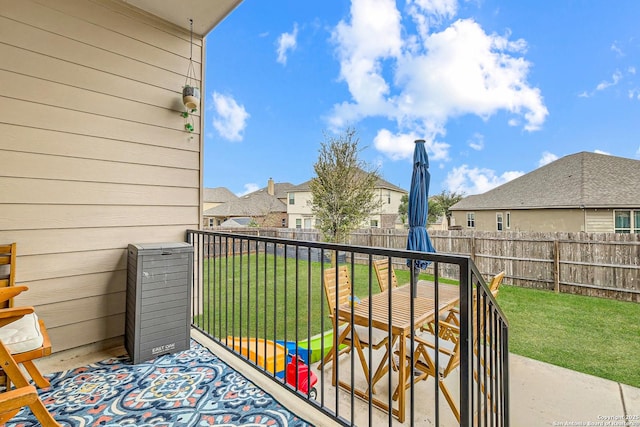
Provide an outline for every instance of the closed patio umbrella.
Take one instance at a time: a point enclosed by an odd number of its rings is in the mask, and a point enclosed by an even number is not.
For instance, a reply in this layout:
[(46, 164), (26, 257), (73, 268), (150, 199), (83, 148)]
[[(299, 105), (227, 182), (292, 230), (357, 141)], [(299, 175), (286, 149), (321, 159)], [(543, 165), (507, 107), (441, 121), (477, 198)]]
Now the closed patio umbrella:
[[(426, 229), (428, 213), (428, 194), (430, 178), (428, 158), (424, 144), (425, 140), (416, 140), (415, 144), (413, 166), (413, 170), (409, 195), (408, 210), (408, 216), (409, 228), (407, 244), (407, 249), (416, 251), (427, 252), (436, 252)], [(414, 290), (416, 293), (417, 277), (420, 269), (426, 269), (429, 263), (421, 260), (415, 262), (415, 273)], [(409, 267), (411, 263), (409, 259), (408, 263)]]

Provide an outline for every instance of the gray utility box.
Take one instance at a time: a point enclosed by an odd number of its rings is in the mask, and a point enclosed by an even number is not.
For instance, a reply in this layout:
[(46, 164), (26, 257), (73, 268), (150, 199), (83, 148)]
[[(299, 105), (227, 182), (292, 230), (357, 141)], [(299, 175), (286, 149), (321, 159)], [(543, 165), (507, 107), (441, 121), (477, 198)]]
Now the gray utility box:
[(134, 364), (166, 354), (184, 350), (190, 348), (190, 325), (191, 283), (193, 276), (193, 246), (187, 243), (156, 243), (154, 244), (129, 244), (128, 249), (127, 299), (125, 329), (125, 347)]

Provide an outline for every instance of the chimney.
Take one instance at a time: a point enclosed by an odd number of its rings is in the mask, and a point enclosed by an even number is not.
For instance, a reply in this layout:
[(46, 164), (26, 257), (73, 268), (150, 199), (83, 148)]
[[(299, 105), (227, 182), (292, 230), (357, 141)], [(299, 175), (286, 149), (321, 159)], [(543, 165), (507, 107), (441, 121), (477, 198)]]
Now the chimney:
[(275, 194), (275, 185), (273, 179), (270, 177), (268, 181), (267, 192), (270, 195), (274, 196)]

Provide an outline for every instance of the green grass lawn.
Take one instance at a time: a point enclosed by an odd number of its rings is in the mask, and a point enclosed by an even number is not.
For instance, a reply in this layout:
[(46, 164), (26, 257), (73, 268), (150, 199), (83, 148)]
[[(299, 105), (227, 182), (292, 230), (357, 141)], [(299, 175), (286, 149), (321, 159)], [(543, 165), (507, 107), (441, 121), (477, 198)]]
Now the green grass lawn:
[[(281, 340), (303, 340), (332, 328), (321, 279), (321, 263), (298, 260), (297, 269), (295, 259), (261, 255), (245, 255), (241, 263), (238, 257), (217, 260), (215, 266), (211, 260), (211, 266), (205, 264), (204, 277), (209, 277), (209, 282), (204, 298), (209, 303), (204, 305), (204, 314), (196, 317), (196, 323), (215, 336), (255, 336)], [(380, 293), (374, 270), (363, 264), (356, 264), (354, 270), (354, 294), (362, 299), (369, 295), (369, 274), (371, 274), (372, 294)], [(410, 274), (408, 270), (395, 269), (399, 284), (410, 282)], [(432, 276), (422, 273), (420, 279), (433, 280)], [(323, 268), (330, 268), (329, 264), (325, 263)], [(229, 273), (223, 277), (227, 268)], [(456, 283), (448, 279), (447, 283)], [(350, 270), (352, 264), (347, 264)], [(296, 325), (298, 333), (296, 338)]]
[(498, 300), (509, 321), (510, 351), (514, 353), (574, 370), (638, 387), (640, 386), (640, 304), (577, 295), (559, 294), (549, 291), (530, 289), (503, 285), (498, 296)]
[[(498, 300), (509, 321), (510, 351), (527, 357), (634, 386), (640, 386), (640, 304), (502, 285)], [(269, 255), (245, 255), (241, 264), (237, 258), (228, 258), (225, 266), (219, 258), (217, 272), (205, 265), (204, 276), (210, 279), (204, 298), (208, 303), (203, 314), (195, 319), (204, 329), (221, 338), (227, 335), (262, 337), (281, 340), (302, 340), (332, 328), (322, 287), (320, 262), (299, 261), (296, 268), (295, 260)], [(372, 281), (372, 293), (379, 292), (375, 273), (366, 265), (356, 264), (355, 269), (355, 294), (361, 298), (368, 296), (369, 273)], [(396, 268), (398, 283), (409, 283), (409, 271)], [(420, 279), (434, 280), (426, 274), (421, 274)], [(225, 277), (221, 276), (227, 267), (230, 273)]]

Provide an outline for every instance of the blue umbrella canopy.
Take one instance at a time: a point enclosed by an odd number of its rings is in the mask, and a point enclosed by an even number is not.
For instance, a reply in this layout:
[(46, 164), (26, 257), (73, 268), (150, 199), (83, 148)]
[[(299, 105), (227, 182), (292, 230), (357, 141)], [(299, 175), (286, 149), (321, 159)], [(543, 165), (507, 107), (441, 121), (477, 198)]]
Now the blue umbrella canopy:
[[(416, 251), (427, 252), (436, 252), (426, 229), (428, 213), (428, 194), (430, 179), (430, 174), (428, 170), (429, 165), (428, 158), (424, 144), (425, 140), (416, 140), (415, 145), (413, 163), (413, 170), (409, 195), (408, 208), (408, 214), (409, 230), (407, 244), (407, 249)], [(429, 263), (426, 261), (416, 261), (416, 268), (426, 269)]]

